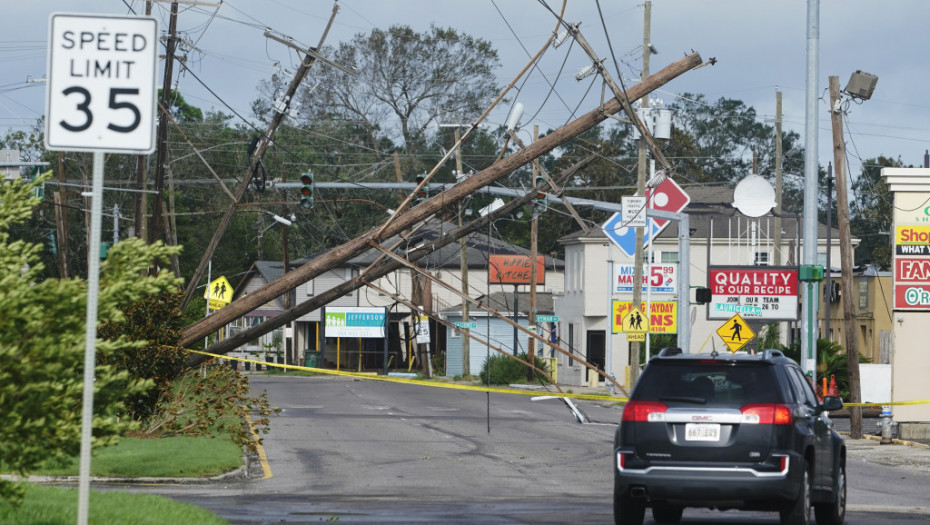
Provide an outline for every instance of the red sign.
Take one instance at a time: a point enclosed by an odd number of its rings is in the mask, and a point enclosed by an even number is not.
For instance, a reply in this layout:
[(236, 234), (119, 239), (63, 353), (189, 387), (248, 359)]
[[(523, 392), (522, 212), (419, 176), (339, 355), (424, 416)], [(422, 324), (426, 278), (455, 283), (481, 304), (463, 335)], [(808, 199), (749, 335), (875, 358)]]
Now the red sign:
[(710, 286), (713, 295), (719, 295), (794, 296), (798, 295), (797, 276), (797, 270), (775, 269), (711, 269), (709, 274)]
[[(489, 284), (513, 284), (515, 285), (531, 283), (531, 270), (530, 257), (525, 255), (492, 255), (490, 256), (489, 277)], [(537, 256), (536, 279), (537, 284), (545, 285), (545, 275), (544, 256)]]
[(895, 284), (894, 310), (919, 310), (923, 311), (930, 310), (930, 284)]
[[(893, 306), (895, 310), (917, 310), (926, 311), (930, 310), (930, 258), (918, 257), (899, 257), (894, 259), (894, 299)], [(899, 227), (899, 231), (903, 229)]]
[(767, 321), (776, 320), (796, 320), (798, 315), (798, 271), (796, 267), (775, 267), (734, 266), (730, 267), (711, 267), (708, 272), (709, 284), (713, 297), (708, 305), (708, 319), (730, 319), (734, 313)]
[[(673, 179), (668, 178), (654, 188), (654, 196), (652, 189), (647, 187), (645, 192), (647, 199), (649, 209), (665, 211), (675, 213), (682, 211), (690, 203), (690, 198)], [(659, 228), (663, 228), (669, 221), (665, 219), (655, 218), (652, 220)]]
[(908, 258), (900, 257), (895, 259), (895, 272), (894, 274), (895, 282), (911, 282), (930, 283), (930, 259), (926, 258)]

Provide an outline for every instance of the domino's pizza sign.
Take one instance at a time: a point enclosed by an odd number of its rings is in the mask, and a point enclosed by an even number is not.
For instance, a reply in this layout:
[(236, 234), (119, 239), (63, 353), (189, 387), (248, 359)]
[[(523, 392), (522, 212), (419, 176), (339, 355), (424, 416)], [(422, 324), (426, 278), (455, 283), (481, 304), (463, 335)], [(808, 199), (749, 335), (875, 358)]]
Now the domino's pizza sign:
[[(646, 195), (649, 209), (676, 213), (685, 209), (690, 202), (690, 198), (674, 180), (667, 178), (653, 190), (647, 187)], [(624, 222), (623, 212), (617, 212), (602, 225), (605, 234), (613, 242), (629, 257), (634, 257), (636, 248), (636, 230)], [(644, 230), (644, 244), (655, 238), (670, 222), (666, 219), (654, 218)]]
[(149, 17), (95, 16), (55, 13), (50, 18), (46, 105), (46, 146), (48, 150), (150, 153), (155, 150), (155, 115), (157, 58), (159, 45), (157, 20)]

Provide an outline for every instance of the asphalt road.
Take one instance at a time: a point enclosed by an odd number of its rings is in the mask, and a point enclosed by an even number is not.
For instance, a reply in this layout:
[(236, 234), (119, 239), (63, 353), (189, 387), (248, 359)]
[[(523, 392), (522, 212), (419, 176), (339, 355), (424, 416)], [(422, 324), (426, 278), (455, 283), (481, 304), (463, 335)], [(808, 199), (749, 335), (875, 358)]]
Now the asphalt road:
[[(266, 467), (255, 460), (251, 478), (199, 484), (130, 487), (134, 491), (154, 491), (203, 506), (234, 523), (360, 523), (613, 524), (611, 444), (621, 410), (596, 401), (574, 401), (592, 423), (579, 424), (561, 400), (532, 401), (529, 396), (482, 393), (333, 377), (251, 376), (253, 392), (267, 389), (271, 402), (282, 409), (281, 417), (272, 417), (272, 430), (265, 438)], [(930, 522), (930, 452), (900, 445), (880, 446), (875, 441), (849, 441), (849, 507), (847, 523), (854, 525)], [(683, 523), (777, 524), (776, 513), (719, 512), (687, 508)]]

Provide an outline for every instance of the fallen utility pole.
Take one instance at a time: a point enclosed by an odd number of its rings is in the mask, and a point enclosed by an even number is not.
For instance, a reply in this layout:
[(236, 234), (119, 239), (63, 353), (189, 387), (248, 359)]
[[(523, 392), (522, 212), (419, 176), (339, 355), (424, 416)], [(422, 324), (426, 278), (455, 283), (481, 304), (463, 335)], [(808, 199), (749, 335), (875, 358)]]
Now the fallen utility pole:
[[(299, 317), (322, 307), (334, 300), (347, 294), (365, 285), (365, 281), (379, 278), (404, 266), (395, 261), (379, 259), (380, 263), (374, 263), (359, 275), (303, 302), (257, 325), (242, 331), (209, 347), (205, 351), (217, 354), (224, 354)], [(414, 261), (448, 244), (486, 227), (490, 222), (516, 210), (532, 200), (533, 192), (511, 200), (500, 208), (486, 215), (448, 232), (439, 238), (416, 249), (408, 254), (408, 259)], [(591, 155), (562, 172), (558, 180), (566, 180), (594, 160), (597, 156)], [(187, 362), (187, 366), (197, 366), (208, 358), (195, 353)]]
[[(265, 132), (259, 140), (253, 154), (248, 168), (240, 181), (235, 194), (235, 203), (240, 202), (251, 182), (253, 174), (258, 167), (266, 150), (270, 146), (272, 137), (287, 114), (287, 108), (294, 95), (316, 59), (314, 55), (307, 51), (285, 94), (283, 101), (284, 107), (276, 111)], [(236, 211), (236, 206), (232, 205), (227, 209), (203, 254), (202, 258), (188, 284), (180, 307), (181, 311), (190, 303), (209, 262), (212, 258)], [(338, 4), (334, 4), (330, 19), (320, 40), (318, 47), (322, 47), (338, 11)]]
[[(431, 217), (450, 205), (495, 181), (593, 127), (621, 109), (621, 102), (615, 98), (551, 133), (524, 149), (504, 158), (439, 195), (428, 199), (406, 212), (396, 214), (377, 231), (366, 233), (335, 248), (323, 255), (235, 301), (213, 315), (189, 326), (184, 330), (180, 344), (184, 346), (200, 339), (248, 312), (282, 295), (291, 289), (320, 275), (327, 270), (363, 253), (370, 248), (369, 242), (389, 238)], [(702, 60), (698, 53), (692, 53), (675, 62), (631, 88), (627, 94), (628, 98), (638, 99), (684, 73), (700, 65)], [(189, 291), (197, 286), (192, 282)]]

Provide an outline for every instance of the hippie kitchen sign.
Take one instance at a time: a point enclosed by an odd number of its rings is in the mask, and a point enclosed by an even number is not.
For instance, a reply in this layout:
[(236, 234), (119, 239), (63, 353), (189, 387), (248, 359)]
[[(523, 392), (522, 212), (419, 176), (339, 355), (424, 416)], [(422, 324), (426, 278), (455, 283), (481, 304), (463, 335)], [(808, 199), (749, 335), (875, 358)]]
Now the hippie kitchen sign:
[(708, 306), (707, 319), (729, 319), (738, 314), (745, 318), (767, 320), (798, 320), (798, 271), (796, 267), (720, 266), (722, 267), (710, 267), (708, 275), (712, 298)]

